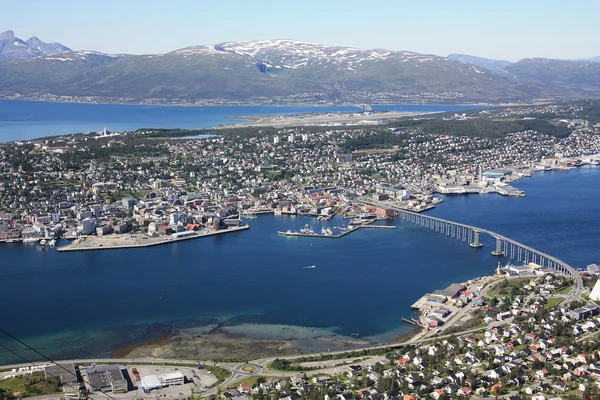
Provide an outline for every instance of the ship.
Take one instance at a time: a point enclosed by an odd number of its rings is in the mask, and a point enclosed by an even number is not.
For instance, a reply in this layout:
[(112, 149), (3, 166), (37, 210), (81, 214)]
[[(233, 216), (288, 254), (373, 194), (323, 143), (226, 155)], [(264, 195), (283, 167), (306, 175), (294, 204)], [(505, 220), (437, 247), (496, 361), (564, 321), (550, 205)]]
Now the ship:
[(38, 238), (31, 237), (27, 237), (22, 239), (23, 243), (30, 243), (37, 242), (38, 240)]

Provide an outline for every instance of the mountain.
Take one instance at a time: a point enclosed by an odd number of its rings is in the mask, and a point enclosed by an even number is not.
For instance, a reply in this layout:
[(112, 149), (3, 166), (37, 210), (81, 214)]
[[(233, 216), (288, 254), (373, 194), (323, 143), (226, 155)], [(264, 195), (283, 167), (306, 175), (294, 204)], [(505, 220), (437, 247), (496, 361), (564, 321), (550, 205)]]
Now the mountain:
[(49, 43), (45, 43), (35, 36), (34, 36), (29, 39), (26, 42), (29, 47), (38, 51), (42, 55), (49, 55), (62, 53), (72, 51), (67, 47), (57, 42)]
[(540, 58), (533, 58), (531, 59), (524, 59), (505, 68), (506, 72), (512, 75), (518, 80), (541, 84), (545, 84), (551, 82), (556, 85), (567, 87), (579, 87), (583, 91), (587, 88), (597, 88), (600, 84), (600, 63), (588, 61), (576, 61), (560, 60)]
[(69, 48), (59, 43), (46, 43), (42, 41), (35, 36), (25, 41), (15, 36), (13, 31), (9, 30), (0, 34), (0, 60), (21, 59), (28, 59), (45, 55), (51, 55), (71, 51)]
[(585, 59), (575, 59), (571, 61), (587, 61), (591, 62), (600, 63), (600, 56), (596, 56), (598, 57), (593, 57)]
[(509, 65), (513, 63), (505, 60), (498, 60), (485, 58), (462, 54), (453, 53), (448, 55), (447, 58), (465, 63), (476, 65), (486, 69), (492, 70), (502, 70)]
[[(42, 99), (70, 96), (76, 100), (93, 101), (226, 104), (245, 103), (278, 104), (303, 103), (352, 103), (497, 102), (532, 101), (540, 98), (568, 99), (579, 98), (580, 89), (575, 82), (563, 87), (563, 80), (551, 74), (539, 78), (531, 66), (520, 63), (508, 65), (505, 69), (493, 71), (479, 66), (443, 57), (406, 51), (370, 50), (316, 44), (291, 40), (264, 40), (241, 42), (226, 42), (215, 45), (193, 46), (157, 55), (110, 55), (88, 51), (73, 51), (30, 58), (0, 61), (0, 97)], [(600, 98), (600, 79), (586, 84), (586, 96)], [(520, 65), (512, 70), (508, 71), (513, 65)]]

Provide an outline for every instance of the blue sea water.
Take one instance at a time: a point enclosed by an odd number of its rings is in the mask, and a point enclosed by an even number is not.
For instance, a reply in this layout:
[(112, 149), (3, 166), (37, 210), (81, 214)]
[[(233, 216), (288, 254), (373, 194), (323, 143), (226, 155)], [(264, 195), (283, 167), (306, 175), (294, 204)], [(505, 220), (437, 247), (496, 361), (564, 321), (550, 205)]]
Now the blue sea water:
[[(283, 115), (318, 112), (348, 112), (357, 111), (357, 107), (347, 106), (165, 106), (71, 103), (60, 103), (10, 100), (0, 100), (0, 142), (24, 140), (53, 135), (101, 131), (106, 127), (111, 131), (133, 130), (141, 128), (207, 128), (225, 124), (244, 122), (244, 120), (231, 118), (238, 116), (252, 116)], [(377, 110), (416, 112), (456, 111), (477, 108), (473, 106), (449, 105), (380, 105), (373, 108)]]
[[(398, 221), (387, 222), (399, 225), (397, 230), (360, 230), (340, 239), (287, 238), (276, 234), (277, 230), (298, 229), (308, 224), (319, 231), (322, 223), (313, 218), (265, 215), (250, 221), (251, 230), (151, 248), (107, 251), (56, 253), (55, 249), (23, 244), (5, 244), (0, 247), (0, 296), (2, 328), (31, 343), (53, 356), (63, 358), (107, 355), (116, 348), (153, 335), (158, 324), (172, 324), (177, 328), (188, 328), (222, 320), (232, 324), (273, 324), (324, 329), (340, 335), (358, 334), (376, 341), (384, 341), (407, 330), (400, 319), (411, 315), (410, 305), (424, 293), (445, 287), (449, 284), (492, 273), (498, 259), (491, 256), (492, 243), (488, 241), (482, 249), (472, 249), (459, 241)], [(583, 167), (576, 170), (539, 173), (513, 184), (528, 193), (525, 198), (509, 198), (491, 194), (450, 197), (430, 214), (491, 229), (549, 253), (579, 268), (600, 260), (600, 184), (600, 167)], [(0, 363), (19, 362), (18, 358), (0, 348)], [(325, 224), (337, 227), (345, 222), (337, 217)], [(16, 350), (15, 344), (3, 337), (0, 342)]]

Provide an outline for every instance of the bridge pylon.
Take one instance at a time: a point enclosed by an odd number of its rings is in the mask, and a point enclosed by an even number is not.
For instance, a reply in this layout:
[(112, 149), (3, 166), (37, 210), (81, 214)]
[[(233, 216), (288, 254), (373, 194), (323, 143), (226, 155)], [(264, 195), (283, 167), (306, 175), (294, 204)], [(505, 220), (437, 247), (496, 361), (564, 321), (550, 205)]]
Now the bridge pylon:
[(502, 241), (498, 238), (496, 238), (496, 249), (490, 253), (495, 256), (504, 256), (505, 254), (505, 253), (502, 249)]
[(479, 231), (473, 230), (473, 239), (469, 244), (470, 247), (475, 248), (479, 248), (483, 247), (483, 244), (479, 242)]

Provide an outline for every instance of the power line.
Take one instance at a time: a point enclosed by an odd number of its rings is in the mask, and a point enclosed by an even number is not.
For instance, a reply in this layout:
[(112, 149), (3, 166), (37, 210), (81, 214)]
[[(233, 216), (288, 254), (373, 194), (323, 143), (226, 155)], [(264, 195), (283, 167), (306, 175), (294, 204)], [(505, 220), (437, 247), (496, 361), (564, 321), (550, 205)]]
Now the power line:
[[(47, 356), (43, 354), (31, 346), (4, 330), (4, 329), (0, 328), (0, 332), (1, 332), (10, 338), (31, 350), (43, 358), (49, 361), (65, 371), (70, 374), (77, 378), (77, 376), (74, 372), (70, 371), (59, 363), (55, 361)], [(117, 400), (117, 399), (104, 392), (98, 388), (93, 385), (88, 378), (88, 382), (83, 381), (89, 384), (92, 388), (104, 394), (112, 400)], [(28, 361), (34, 365), (35, 365), (32, 361)]]
[[(30, 363), (34, 366), (36, 366), (36, 364), (32, 361), (21, 355), (9, 348), (1, 344), (0, 345), (0, 346), (9, 352), (20, 358), (28, 363)], [(48, 375), (52, 376), (52, 377), (60, 379), (61, 382), (64, 386), (65, 382), (60, 378), (62, 377), (51, 374), (44, 369), (44, 372)], [(77, 391), (79, 391), (79, 388), (74, 387), (68, 383), (66, 383), (66, 385), (76, 390)]]

